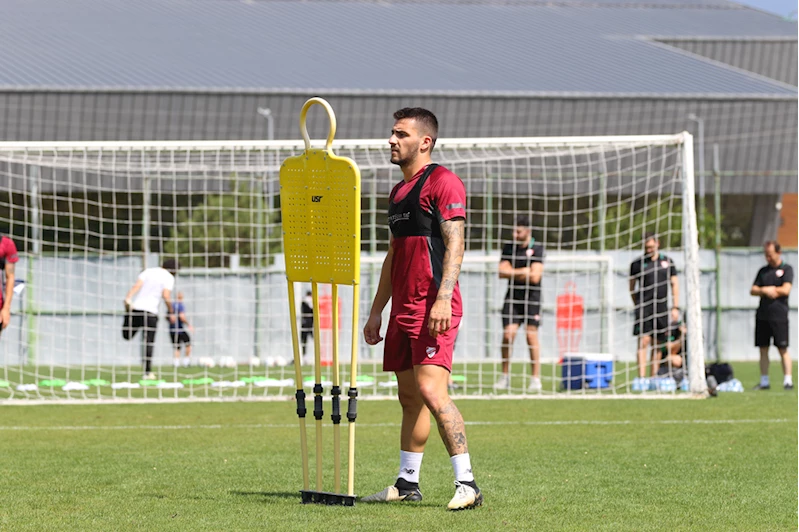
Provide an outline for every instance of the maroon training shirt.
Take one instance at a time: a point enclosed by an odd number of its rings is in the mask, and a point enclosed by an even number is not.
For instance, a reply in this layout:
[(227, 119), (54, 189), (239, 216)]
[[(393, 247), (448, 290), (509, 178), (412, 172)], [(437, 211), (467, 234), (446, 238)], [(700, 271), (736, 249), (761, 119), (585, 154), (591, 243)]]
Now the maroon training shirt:
[[(392, 302), (391, 315), (404, 330), (417, 334), (425, 324), (430, 309), (435, 301), (438, 291), (440, 279), (435, 280), (434, 271), (441, 272), (443, 264), (443, 246), (437, 246), (431, 243), (431, 237), (421, 236), (393, 237), (393, 254), (391, 275), (392, 289)], [(419, 206), (423, 211), (433, 214), (437, 223), (458, 218), (465, 218), (466, 193), (464, 186), (458, 175), (439, 165), (430, 175), (419, 193)], [(390, 196), (394, 205), (399, 203), (413, 190), (426, 167), (418, 172), (410, 182), (402, 181), (395, 186)], [(459, 287), (456, 282), (451, 303), (453, 316), (462, 316), (462, 303)]]

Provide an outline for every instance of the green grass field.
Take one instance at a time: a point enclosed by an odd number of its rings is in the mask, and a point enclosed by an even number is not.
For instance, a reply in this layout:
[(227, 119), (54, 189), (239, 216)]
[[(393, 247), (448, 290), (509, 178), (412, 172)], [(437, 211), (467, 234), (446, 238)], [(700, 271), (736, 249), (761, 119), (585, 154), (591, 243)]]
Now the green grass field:
[[(486, 498), (483, 508), (454, 514), (444, 509), (453, 492), (451, 466), (439, 438), (433, 433), (421, 472), (423, 503), (384, 505), (356, 504), (354, 508), (301, 505), (298, 491), (302, 486), (298, 431), (293, 402), (238, 402), (170, 404), (2, 406), (0, 443), (3, 453), (0, 493), (0, 530), (410, 530), (797, 530), (797, 396), (776, 386), (768, 392), (727, 393), (709, 400), (534, 400), (459, 400), (465, 418), (473, 466)], [(398, 465), (399, 406), (395, 401), (360, 401), (357, 426), (356, 494), (367, 495), (393, 482)], [(332, 489), (332, 428), (325, 421), (325, 489)], [(756, 382), (756, 365), (736, 363), (736, 376), (749, 385)], [(314, 421), (309, 415), (309, 445), (313, 451)], [(342, 440), (346, 443), (346, 424), (342, 425)], [(776, 366), (771, 377), (779, 384)]]

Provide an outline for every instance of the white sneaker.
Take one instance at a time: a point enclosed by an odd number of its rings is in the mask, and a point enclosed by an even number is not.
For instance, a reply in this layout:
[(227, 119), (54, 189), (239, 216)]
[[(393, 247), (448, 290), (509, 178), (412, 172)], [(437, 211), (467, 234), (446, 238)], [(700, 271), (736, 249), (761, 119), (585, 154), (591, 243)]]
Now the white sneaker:
[(540, 378), (536, 377), (531, 377), (531, 379), (528, 388), (528, 392), (533, 393), (537, 393), (541, 392), (542, 388), (542, 384)]
[(173, 367), (177, 368), (180, 367), (180, 360), (178, 359), (173, 359)]
[(156, 375), (152, 372), (147, 372), (149, 373), (145, 373), (143, 377), (144, 380), (154, 380), (156, 379)]
[(448, 510), (456, 510), (472, 509), (481, 506), (483, 502), (483, 497), (479, 488), (476, 490), (470, 486), (457, 481), (455, 481), (456, 491), (454, 496), (448, 504), (447, 506)]
[(185, 357), (183, 360), (183, 367), (190, 367), (191, 363), (191, 359), (189, 357)]
[(494, 390), (508, 390), (510, 387), (510, 379), (508, 374), (502, 374), (493, 386)]

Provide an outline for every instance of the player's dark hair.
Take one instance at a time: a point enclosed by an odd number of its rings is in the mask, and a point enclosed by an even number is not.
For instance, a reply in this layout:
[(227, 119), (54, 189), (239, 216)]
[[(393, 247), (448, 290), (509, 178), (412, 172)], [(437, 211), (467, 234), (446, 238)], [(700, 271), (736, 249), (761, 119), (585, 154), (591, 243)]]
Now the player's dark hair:
[(408, 107), (397, 110), (393, 115), (394, 120), (409, 119), (414, 119), (421, 126), (422, 132), (428, 135), (432, 138), (431, 148), (431, 152), (435, 145), (437, 139), (438, 129), (438, 121), (435, 115), (430, 111), (426, 109), (418, 107), (411, 108)]
[(658, 241), (658, 237), (655, 233), (650, 231), (651, 232), (645, 232), (644, 235), (643, 242), (645, 243), (651, 240), (655, 240), (656, 242)]
[(773, 246), (776, 253), (781, 253), (781, 245), (775, 240), (769, 240), (764, 243), (764, 249), (766, 249), (771, 246)]
[(516, 218), (516, 222), (515, 225), (519, 227), (523, 227), (530, 228), (531, 226), (530, 218), (526, 215), (520, 215)]
[(166, 270), (174, 275), (177, 271), (178, 270), (177, 261), (174, 259), (165, 259), (162, 264), (162, 268)]

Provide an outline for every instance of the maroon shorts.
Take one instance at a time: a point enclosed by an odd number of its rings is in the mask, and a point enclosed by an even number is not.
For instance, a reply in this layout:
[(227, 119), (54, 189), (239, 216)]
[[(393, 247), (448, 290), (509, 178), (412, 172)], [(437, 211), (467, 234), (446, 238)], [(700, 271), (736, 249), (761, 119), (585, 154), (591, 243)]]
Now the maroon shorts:
[(419, 327), (418, 322), (413, 324), (394, 317), (390, 318), (384, 342), (384, 351), (383, 370), (396, 372), (411, 369), (417, 365), (427, 364), (441, 366), (451, 372), (455, 342), (461, 317), (452, 316), (451, 327), (447, 332), (439, 334), (435, 339), (431, 337), (426, 326)]

